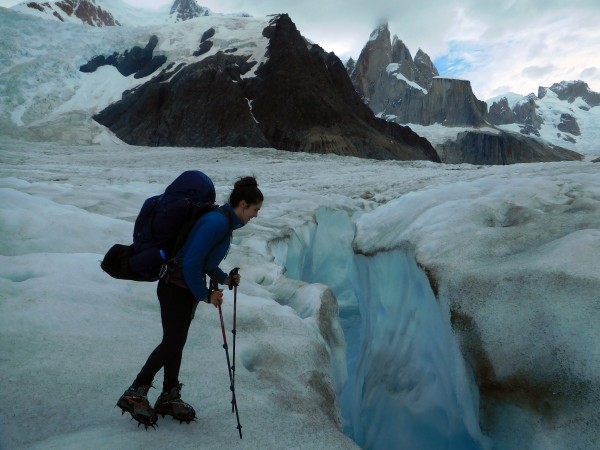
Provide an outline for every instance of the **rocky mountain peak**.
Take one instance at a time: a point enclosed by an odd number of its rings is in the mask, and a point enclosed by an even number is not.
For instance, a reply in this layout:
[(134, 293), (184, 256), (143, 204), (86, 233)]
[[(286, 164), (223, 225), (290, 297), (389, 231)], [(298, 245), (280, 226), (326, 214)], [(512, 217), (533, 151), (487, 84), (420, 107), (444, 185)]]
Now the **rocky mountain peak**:
[(416, 53), (414, 60), (414, 64), (416, 69), (415, 82), (420, 85), (430, 90), (433, 78), (439, 76), (439, 72), (428, 55), (420, 49)]
[(206, 16), (210, 14), (210, 10), (197, 4), (196, 0), (175, 0), (171, 8), (170, 12), (170, 16), (176, 20), (174, 21), (183, 21), (192, 19), (197, 17)]
[[(389, 30), (385, 27), (378, 27), (372, 34), (356, 62), (351, 78), (357, 91), (361, 94), (365, 102), (377, 116), (401, 124), (435, 125), (440, 124), (449, 127), (468, 127), (473, 129), (437, 146), (436, 150), (444, 162), (457, 163), (466, 162), (474, 164), (510, 164), (522, 162), (570, 160), (580, 158), (577, 154), (559, 146), (548, 146), (524, 135), (532, 134), (539, 137), (542, 120), (536, 110), (536, 96), (532, 95), (514, 107), (505, 98), (489, 107), (495, 124), (521, 123), (521, 136), (501, 131), (490, 133), (477, 129), (489, 126), (490, 117), (486, 103), (477, 99), (469, 81), (442, 77), (428, 55), (419, 48), (413, 60), (409, 50), (396, 35), (388, 45)], [(564, 112), (560, 117), (559, 132), (577, 136), (580, 132), (575, 116)], [(552, 86), (552, 91), (559, 91), (558, 95), (573, 97), (586, 95), (590, 98), (585, 85), (570, 84), (563, 86)]]
[(121, 25), (113, 16), (113, 15), (96, 4), (95, 0), (59, 0), (57, 1), (49, 1), (39, 2), (31, 1), (23, 5), (27, 8), (44, 13), (63, 22), (70, 18), (77, 18), (89, 25), (98, 27), (105, 26), (116, 26)]
[(398, 72), (409, 80), (415, 80), (416, 76), (416, 69), (410, 52), (406, 45), (394, 34), (391, 51), (391, 62), (398, 64)]
[(366, 44), (362, 50), (353, 70), (350, 74), (351, 79), (358, 93), (363, 99), (368, 104), (374, 92), (373, 89), (381, 77), (385, 72), (385, 68), (392, 62), (391, 56), (392, 52), (389, 29), (387, 24), (383, 24), (372, 32)]
[(382, 23), (375, 29), (371, 33), (369, 38), (369, 42), (374, 41), (383, 41), (389, 43), (390, 39), (390, 34), (389, 29), (387, 23)]
[(484, 124), (488, 106), (475, 98), (469, 82), (464, 80), (436, 79), (439, 74), (428, 55), (420, 49), (413, 60), (409, 49), (396, 35), (391, 43), (387, 24), (373, 31), (369, 40), (363, 48), (351, 74), (351, 78), (356, 90), (376, 115), (400, 123), (413, 123), (425, 125), (440, 123), (451, 126), (480, 125)]
[(583, 138), (584, 141), (590, 138), (582, 136), (584, 132), (579, 123), (588, 123), (594, 115), (592, 109), (600, 104), (600, 93), (592, 91), (584, 81), (576, 81), (563, 81), (548, 87), (539, 86), (537, 96), (532, 93), (525, 96), (509, 95), (490, 100), (489, 113), (490, 122), (495, 125), (517, 124), (521, 134), (542, 137), (555, 145), (576, 144)]
[(346, 64), (346, 69), (349, 74), (350, 74), (354, 71), (356, 64), (355, 60), (351, 57), (347, 60)]
[(507, 99), (504, 97), (490, 105), (489, 114), (490, 122), (495, 125), (503, 125), (513, 123), (519, 124), (520, 133), (526, 135), (531, 135), (540, 136), (539, 131), (543, 123), (543, 119), (538, 115), (536, 100), (538, 99), (534, 94), (530, 94), (521, 98), (521, 101), (517, 102), (511, 107)]
[[(287, 14), (281, 14), (264, 23), (260, 39), (268, 39), (266, 55), (250, 55), (241, 50), (228, 47), (177, 66), (167, 66), (152, 79), (124, 94), (121, 100), (112, 104), (94, 116), (95, 120), (109, 128), (122, 140), (133, 145), (210, 147), (221, 146), (271, 147), (283, 150), (325, 153), (381, 159), (426, 160), (439, 161), (439, 157), (429, 142), (406, 127), (377, 118), (356, 93), (344, 66), (335, 54), (326, 52), (316, 44), (309, 44)], [(213, 29), (206, 41), (218, 46), (225, 36)]]
[(572, 103), (574, 102), (576, 98), (582, 98), (590, 107), (594, 107), (600, 105), (600, 93), (595, 92), (590, 89), (586, 82), (579, 80), (574, 81), (563, 81), (559, 83), (555, 83), (549, 88), (539, 87), (538, 92), (538, 96), (541, 100), (546, 94), (548, 89), (557, 94), (558, 98)]

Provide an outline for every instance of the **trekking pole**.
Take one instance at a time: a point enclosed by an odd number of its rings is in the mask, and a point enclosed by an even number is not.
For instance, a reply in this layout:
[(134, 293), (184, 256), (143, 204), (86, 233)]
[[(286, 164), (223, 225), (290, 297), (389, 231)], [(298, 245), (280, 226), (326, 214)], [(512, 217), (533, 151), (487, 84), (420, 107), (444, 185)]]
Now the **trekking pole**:
[[(236, 350), (236, 321), (237, 299), (237, 288), (238, 284), (233, 277), (238, 274), (239, 267), (235, 267), (229, 274), (230, 278), (229, 291), (233, 288), (234, 292), (234, 299), (233, 322), (233, 327), (232, 331), (233, 339), (233, 352), (232, 359), (233, 363), (231, 367), (232, 369), (232, 384), (235, 388), (235, 372)], [(234, 411), (234, 399), (232, 396), (232, 414)]]
[[(234, 410), (236, 415), (237, 423), (237, 427), (239, 434), (241, 440), (242, 438), (242, 427), (240, 423), (238, 410), (233, 379), (232, 370), (230, 362), (229, 354), (223, 317), (221, 305), (218, 305), (218, 309), (220, 318), (223, 341), (224, 342), (223, 347), (225, 350), (228, 369), (229, 376), (230, 380), (230, 389), (232, 392), (232, 402)], [(214, 289), (213, 288), (216, 284), (211, 279), (211, 293)]]

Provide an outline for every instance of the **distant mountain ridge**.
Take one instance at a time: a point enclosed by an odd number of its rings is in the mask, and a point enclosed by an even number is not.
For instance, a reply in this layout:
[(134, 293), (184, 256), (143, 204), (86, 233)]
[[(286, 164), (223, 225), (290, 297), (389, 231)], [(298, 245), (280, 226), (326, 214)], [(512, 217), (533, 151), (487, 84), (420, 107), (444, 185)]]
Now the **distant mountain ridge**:
[(525, 135), (540, 137), (558, 145), (565, 145), (572, 149), (600, 150), (600, 93), (592, 91), (584, 81), (578, 80), (558, 82), (549, 87), (539, 87), (537, 96), (532, 93), (525, 96), (510, 93), (498, 96), (488, 100), (489, 110), (489, 121), (503, 129), (516, 130)]
[[(544, 119), (536, 115), (534, 106), (521, 105), (519, 110), (513, 111), (506, 100), (488, 110), (486, 102), (478, 100), (472, 91), (470, 81), (441, 77), (430, 57), (420, 49), (413, 60), (402, 41), (395, 35), (392, 40), (386, 23), (373, 30), (357, 61), (349, 60), (346, 67), (357, 92), (376, 115), (390, 121), (414, 127), (421, 134), (431, 139), (431, 126), (437, 125), (436, 134), (441, 126), (447, 129), (446, 138), (434, 144), (443, 162), (482, 164), (509, 164), (521, 162), (575, 160), (582, 159), (573, 146), (565, 148), (565, 142), (554, 139), (534, 140), (528, 135), (539, 128)], [(558, 129), (565, 133), (571, 133), (577, 131), (577, 122), (573, 116), (563, 115), (563, 120)], [(571, 97), (586, 90), (579, 88), (569, 91)], [(524, 125), (519, 129), (502, 125), (520, 123)]]
[[(507, 164), (519, 162), (578, 160), (578, 148), (599, 141), (598, 121), (586, 117), (596, 115), (599, 94), (593, 92), (582, 82), (570, 83), (561, 89), (555, 85), (520, 99), (508, 94), (487, 104), (474, 96), (469, 81), (441, 77), (429, 56), (419, 48), (413, 60), (408, 49), (396, 35), (392, 41), (386, 24), (373, 32), (357, 61), (349, 60), (345, 68), (353, 89), (363, 102), (356, 102), (353, 94), (347, 92), (349, 84), (338, 70), (337, 57), (302, 39), (303, 44), (289, 47), (299, 51), (305, 45), (312, 57), (299, 59), (309, 63), (306, 68), (280, 58), (280, 63), (303, 75), (291, 77), (279, 68), (268, 67), (294, 81), (296, 88), (274, 82), (270, 85), (305, 107), (289, 109), (289, 102), (264, 101), (275, 111), (255, 110), (256, 83), (266, 90), (266, 84), (249, 82), (237, 46), (213, 46), (214, 40), (201, 38), (193, 52), (194, 57), (217, 63), (219, 76), (240, 72), (229, 80), (233, 84), (239, 78), (253, 120), (257, 120), (256, 111), (266, 114), (259, 123), (262, 139), (248, 139), (256, 133), (234, 128), (245, 121), (228, 121), (226, 116), (220, 119), (222, 140), (197, 138), (197, 145), (271, 145), (278, 148), (326, 152), (380, 158), (428, 159), (479, 164)], [(197, 4), (196, 0), (177, 0), (159, 10), (139, 10), (119, 0), (103, 0), (102, 7), (94, 0), (60, 0), (42, 3), (25, 2), (10, 9), (61, 22), (81, 23), (97, 27), (149, 26), (181, 23), (204, 17), (225, 17)], [(80, 70), (90, 73), (105, 65), (113, 65), (125, 78), (132, 74), (139, 80), (161, 72), (166, 82), (188, 62), (170, 60), (157, 37), (148, 36), (146, 45), (138, 41), (127, 50), (107, 47), (99, 53), (90, 56)], [(169, 133), (146, 140), (157, 145), (173, 145), (176, 140), (171, 126)], [(448, 130), (448, 138), (438, 143), (429, 128), (439, 123)], [(324, 80), (313, 71), (325, 68), (327, 81), (311, 85), (303, 80)], [(136, 98), (141, 91), (137, 82), (132, 84), (137, 88), (124, 93), (123, 100)], [(585, 109), (565, 104), (586, 97)], [(406, 124), (435, 144), (435, 150), (409, 128)], [(378, 119), (370, 118), (360, 103), (365, 104)], [(300, 85), (312, 100), (296, 94)], [(283, 125), (282, 117), (287, 117), (294, 126)], [(297, 111), (300, 117), (290, 118), (289, 111)], [(209, 114), (214, 120), (224, 109)], [(544, 106), (557, 99), (562, 105)], [(132, 139), (131, 133), (124, 133), (122, 139)], [(471, 138), (478, 132), (486, 135), (476, 139)], [(300, 116), (314, 116), (310, 123)], [(217, 58), (219, 51), (232, 54)], [(524, 149), (519, 155), (513, 151), (516, 147)], [(266, 117), (278, 126), (265, 124)], [(473, 143), (483, 143), (488, 147), (480, 148)], [(247, 17), (246, 13), (226, 17)], [(108, 124), (106, 115), (97, 115)], [(407, 148), (420, 147), (416, 153)], [(292, 51), (291, 60), (299, 56)], [(157, 116), (152, 120), (166, 120)]]
[(20, 4), (12, 8), (27, 13), (36, 12), (43, 17), (53, 18), (62, 22), (79, 20), (84, 23), (91, 26), (117, 26), (121, 25), (117, 19), (108, 11), (96, 4), (95, 0), (57, 0), (53, 1), (45, 1), (43, 2), (31, 1)]
[[(66, 135), (69, 142), (85, 142), (111, 138), (107, 129), (124, 142), (135, 145), (208, 147), (221, 146), (270, 147), (284, 150), (335, 154), (365, 158), (440, 161), (439, 157), (429, 142), (406, 127), (377, 118), (357, 95), (342, 63), (336, 56), (307, 41), (296, 28), (290, 17), (284, 14), (266, 18), (249, 18), (242, 14), (232, 15), (207, 14), (205, 10), (194, 10), (201, 16), (177, 21), (172, 13), (195, 4), (194, 0), (175, 2), (160, 13), (174, 20), (158, 23), (156, 14), (148, 21), (140, 20), (139, 26), (102, 26), (92, 33), (75, 24), (68, 26), (45, 13), (43, 21), (3, 10), (0, 22), (10, 37), (0, 53), (8, 68), (0, 81), (14, 87), (10, 95), (0, 99), (0, 132), (10, 136), (29, 136), (34, 139), (49, 140)], [(43, 59), (34, 58), (26, 73), (19, 69), (19, 53), (30, 51), (17, 36), (33, 32), (37, 35), (35, 55), (45, 54)], [(127, 8), (117, 0), (106, 0), (115, 6), (109, 10), (120, 19)], [(64, 41), (69, 41), (69, 54), (62, 54)], [(41, 77), (48, 83), (30, 82)], [(36, 76), (35, 69), (45, 72)]]
[[(335, 55), (326, 53), (316, 45), (307, 43), (298, 31), (288, 15), (276, 15), (262, 30), (262, 36), (268, 40), (266, 59), (259, 64), (233, 47), (211, 54), (196, 62), (167, 67), (156, 77), (124, 95), (120, 101), (109, 106), (94, 116), (95, 120), (111, 129), (120, 139), (132, 145), (209, 147), (218, 146), (272, 147), (284, 150), (334, 154), (382, 159), (423, 159), (439, 161), (439, 157), (428, 141), (405, 127), (376, 118), (357, 96), (341, 62)], [(198, 53), (200, 57), (200, 47), (222, 36), (213, 29), (204, 31)], [(214, 51), (211, 44), (208, 51)]]
[(120, 0), (55, 0), (51, 1), (27, 1), (14, 6), (10, 9), (39, 17), (63, 22), (84, 23), (94, 27), (117, 26), (131, 26), (155, 23), (173, 23), (213, 14), (210, 9), (199, 5), (195, 0), (174, 0), (171, 6), (167, 5), (155, 10), (136, 8)]

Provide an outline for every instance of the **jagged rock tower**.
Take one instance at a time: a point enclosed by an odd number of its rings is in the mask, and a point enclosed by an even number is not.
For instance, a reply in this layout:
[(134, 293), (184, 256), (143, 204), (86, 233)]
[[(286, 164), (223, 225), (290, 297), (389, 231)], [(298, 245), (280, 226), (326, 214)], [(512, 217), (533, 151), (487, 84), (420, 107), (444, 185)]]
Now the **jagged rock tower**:
[(449, 126), (480, 126), (486, 124), (487, 114), (487, 104), (477, 99), (473, 93), (469, 81), (444, 78), (440, 78), (437, 70), (428, 55), (419, 49), (414, 59), (405, 44), (396, 35), (391, 41), (388, 26), (384, 24), (374, 30), (356, 62), (352, 61), (352, 67), (349, 73), (356, 90), (376, 115), (400, 123), (412, 123), (426, 125), (437, 123)]

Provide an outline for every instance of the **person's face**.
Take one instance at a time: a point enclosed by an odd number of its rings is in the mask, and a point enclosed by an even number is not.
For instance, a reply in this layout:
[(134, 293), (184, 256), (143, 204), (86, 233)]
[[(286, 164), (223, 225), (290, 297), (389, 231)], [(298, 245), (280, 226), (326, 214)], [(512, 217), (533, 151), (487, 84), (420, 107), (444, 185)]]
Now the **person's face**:
[(239, 203), (240, 209), (239, 217), (243, 224), (247, 224), (250, 220), (258, 216), (259, 211), (262, 206), (262, 202), (255, 204), (248, 204), (244, 199)]

